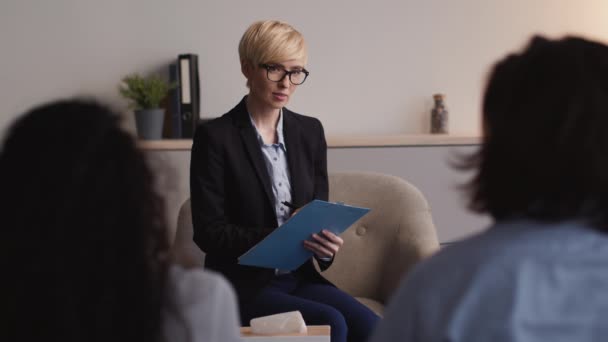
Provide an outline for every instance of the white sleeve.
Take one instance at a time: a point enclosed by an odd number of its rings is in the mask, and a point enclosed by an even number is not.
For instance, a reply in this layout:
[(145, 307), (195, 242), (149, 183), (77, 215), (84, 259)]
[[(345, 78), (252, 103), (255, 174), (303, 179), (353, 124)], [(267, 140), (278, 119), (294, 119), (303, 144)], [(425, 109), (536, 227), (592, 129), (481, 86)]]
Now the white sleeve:
[(187, 342), (219, 341), (224, 342), (242, 341), (240, 334), (240, 322), (235, 294), (230, 285), (221, 275), (201, 269), (186, 270), (174, 265), (170, 270), (170, 276), (172, 284), (168, 287), (173, 290), (169, 297), (174, 299), (168, 310), (165, 321), (165, 336), (168, 341)]

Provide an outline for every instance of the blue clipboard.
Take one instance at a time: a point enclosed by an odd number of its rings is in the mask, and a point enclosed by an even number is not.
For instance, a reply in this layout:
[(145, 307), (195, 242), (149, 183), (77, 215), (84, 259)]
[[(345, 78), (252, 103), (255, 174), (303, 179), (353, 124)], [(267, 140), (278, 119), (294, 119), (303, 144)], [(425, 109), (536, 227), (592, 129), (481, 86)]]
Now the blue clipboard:
[(307, 260), (314, 254), (303, 246), (303, 241), (312, 239), (312, 234), (326, 229), (338, 235), (370, 211), (370, 209), (329, 202), (318, 200), (314, 200), (305, 206), (296, 214), (244, 254), (239, 257), (238, 264), (245, 265), (286, 270), (295, 270)]

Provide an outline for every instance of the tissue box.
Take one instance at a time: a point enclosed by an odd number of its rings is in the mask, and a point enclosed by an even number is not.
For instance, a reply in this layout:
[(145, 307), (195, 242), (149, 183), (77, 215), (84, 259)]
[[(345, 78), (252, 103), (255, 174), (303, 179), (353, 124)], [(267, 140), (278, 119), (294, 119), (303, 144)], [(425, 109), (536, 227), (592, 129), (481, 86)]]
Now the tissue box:
[(254, 334), (267, 335), (285, 334), (294, 333), (305, 334), (307, 331), (306, 325), (300, 312), (298, 311), (289, 312), (272, 315), (255, 318), (250, 321), (251, 330)]

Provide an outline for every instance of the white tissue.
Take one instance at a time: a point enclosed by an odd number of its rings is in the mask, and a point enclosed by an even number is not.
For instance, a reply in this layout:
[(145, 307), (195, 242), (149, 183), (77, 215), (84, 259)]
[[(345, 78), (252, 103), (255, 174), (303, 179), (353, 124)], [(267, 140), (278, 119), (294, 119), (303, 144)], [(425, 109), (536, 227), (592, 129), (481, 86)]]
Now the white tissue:
[(271, 335), (275, 334), (298, 333), (306, 333), (307, 331), (306, 325), (300, 312), (298, 311), (289, 312), (272, 315), (255, 318), (250, 321), (251, 331), (255, 334)]

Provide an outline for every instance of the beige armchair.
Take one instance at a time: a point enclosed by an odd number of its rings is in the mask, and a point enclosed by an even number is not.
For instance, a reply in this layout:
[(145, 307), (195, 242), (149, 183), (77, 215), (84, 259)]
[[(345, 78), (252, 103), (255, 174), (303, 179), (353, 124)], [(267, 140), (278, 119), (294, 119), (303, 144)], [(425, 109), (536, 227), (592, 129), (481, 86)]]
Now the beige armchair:
[(344, 245), (336, 256), (333, 265), (322, 274), (334, 284), (356, 298), (382, 316), (384, 307), (403, 276), (414, 264), (438, 250), (439, 245), (429, 206), (421, 192), (413, 185), (400, 178), (384, 174), (359, 172), (342, 172), (329, 174), (330, 201), (371, 208), (370, 212), (343, 233)]
[(191, 203), (189, 197), (182, 205), (179, 211), (175, 236), (171, 250), (172, 259), (179, 264), (187, 266), (198, 266), (203, 267), (205, 254), (196, 244), (193, 240), (193, 228), (191, 208)]
[[(436, 251), (439, 246), (428, 203), (419, 190), (411, 184), (398, 177), (375, 173), (351, 172), (329, 174), (330, 200), (373, 209), (368, 214), (343, 233), (344, 245), (336, 256), (333, 265), (322, 274), (337, 286), (353, 296), (382, 316), (384, 307), (402, 277), (415, 263)], [(192, 240), (193, 234), (190, 200), (187, 200), (180, 209), (176, 234), (172, 250), (173, 258), (182, 264), (203, 266), (204, 254)]]

